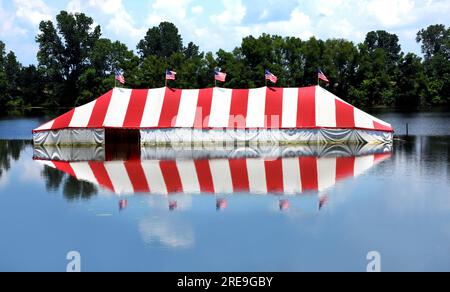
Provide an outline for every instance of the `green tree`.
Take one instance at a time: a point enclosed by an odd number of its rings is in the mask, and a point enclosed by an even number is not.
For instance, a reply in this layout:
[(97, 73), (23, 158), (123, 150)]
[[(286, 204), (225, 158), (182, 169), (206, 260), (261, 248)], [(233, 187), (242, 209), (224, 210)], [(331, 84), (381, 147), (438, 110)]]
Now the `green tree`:
[(397, 107), (408, 108), (417, 108), (421, 104), (425, 89), (426, 85), (426, 80), (424, 74), (424, 70), (421, 58), (416, 55), (412, 53), (408, 53), (402, 60), (399, 66), (400, 75), (397, 82), (396, 105)]
[(338, 96), (344, 99), (348, 99), (350, 88), (353, 83), (354, 82), (357, 68), (358, 56), (358, 50), (352, 42), (342, 39), (333, 39), (325, 41), (322, 59), (322, 66), (331, 82), (329, 88), (333, 92)]
[(19, 87), (19, 79), (22, 68), (22, 65), (18, 62), (16, 57), (13, 52), (9, 52), (6, 57), (4, 68), (5, 73), (7, 82), (6, 91), (8, 96), (11, 101), (17, 100), (20, 94)]
[(450, 28), (447, 28), (443, 25), (432, 25), (418, 32), (417, 37), (417, 42), (422, 43), (422, 51), (425, 57), (424, 67), (427, 78), (427, 88), (426, 101), (430, 104), (449, 104), (450, 98)]
[(35, 65), (30, 65), (21, 69), (20, 75), (18, 79), (18, 86), (20, 93), (21, 103), (26, 106), (39, 105), (43, 105), (46, 101), (45, 86), (45, 82), (42, 77), (44, 74), (37, 69)]
[(101, 35), (101, 30), (99, 26), (93, 27), (94, 20), (82, 13), (70, 14), (65, 11), (61, 11), (56, 17), (57, 27), (50, 21), (45, 21), (41, 22), (39, 28), (41, 33), (35, 38), (39, 45), (38, 59), (39, 63), (39, 68), (45, 73), (45, 77), (49, 86), (48, 90), (50, 94), (51, 102), (59, 105), (74, 103), (82, 91), (79, 84), (80, 78), (84, 71), (90, 66), (89, 57), (90, 52), (94, 47)]
[(324, 47), (324, 42), (321, 40), (317, 40), (314, 36), (307, 41), (303, 43), (302, 52), (304, 60), (304, 69), (303, 78), (301, 82), (302, 86), (309, 85), (317, 85), (317, 78), (318, 68), (322, 67), (323, 64), (322, 59)]
[(88, 58), (90, 66), (84, 70), (79, 79), (79, 83), (81, 90), (77, 103), (78, 104), (86, 102), (96, 98), (113, 87), (115, 84), (115, 71), (119, 69), (124, 70), (127, 84), (131, 86), (136, 86), (137, 82), (137, 79), (135, 71), (139, 63), (139, 58), (134, 55), (132, 51), (128, 50), (127, 46), (117, 41), (113, 43), (111, 40), (102, 38), (97, 41), (92, 50), (88, 53)]
[(0, 108), (4, 109), (4, 107), (8, 99), (7, 92), (7, 85), (8, 87), (7, 76), (5, 71), (6, 55), (5, 49), (5, 45), (1, 40), (0, 42)]
[(139, 42), (137, 46), (138, 52), (143, 60), (150, 55), (155, 55), (159, 57), (168, 58), (173, 54), (181, 52), (183, 48), (183, 43), (177, 27), (173, 23), (167, 22), (162, 22), (158, 27), (154, 27), (149, 29), (145, 37)]

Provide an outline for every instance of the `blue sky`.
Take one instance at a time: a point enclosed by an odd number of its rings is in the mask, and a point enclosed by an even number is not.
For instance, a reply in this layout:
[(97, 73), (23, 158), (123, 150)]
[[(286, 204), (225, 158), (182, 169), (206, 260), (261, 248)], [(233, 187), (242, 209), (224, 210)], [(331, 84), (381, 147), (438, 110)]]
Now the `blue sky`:
[(364, 40), (365, 34), (371, 30), (382, 29), (398, 34), (404, 51), (420, 54), (420, 47), (415, 41), (415, 36), (418, 30), (432, 24), (441, 23), (450, 26), (450, 0), (317, 0), (313, 1), (301, 0), (213, 0), (135, 0), (131, 1), (119, 0), (69, 0), (65, 1), (49, 0), (0, 0), (0, 40), (6, 43), (7, 49), (15, 51), (20, 61), (25, 64), (36, 63), (37, 46), (34, 40), (41, 20), (53, 20), (58, 12), (63, 9), (73, 12), (83, 12), (94, 18), (95, 22), (101, 25), (104, 36), (125, 43), (133, 50), (148, 28), (158, 24), (162, 21), (174, 22), (179, 28), (185, 43), (192, 41), (199, 45), (202, 50), (215, 52), (220, 48), (230, 50), (239, 45), (242, 37), (252, 34), (258, 36), (264, 32), (286, 36), (296, 36), (304, 39), (314, 36), (324, 39), (329, 38), (344, 38), (357, 42)]

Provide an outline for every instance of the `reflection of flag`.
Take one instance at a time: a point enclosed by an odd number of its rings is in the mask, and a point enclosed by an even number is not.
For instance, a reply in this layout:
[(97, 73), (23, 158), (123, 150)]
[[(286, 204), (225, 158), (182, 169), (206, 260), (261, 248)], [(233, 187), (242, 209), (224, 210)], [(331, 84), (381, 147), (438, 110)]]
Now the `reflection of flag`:
[(167, 70), (166, 71), (166, 80), (176, 80), (176, 75), (177, 73), (173, 71)]
[(217, 210), (223, 210), (227, 208), (228, 206), (227, 200), (225, 199), (218, 199), (216, 205)]
[(125, 84), (125, 79), (123, 73), (124, 72), (117, 70), (119, 71), (116, 71), (115, 79), (120, 83), (123, 84)]
[(177, 209), (178, 205), (177, 201), (170, 201), (169, 204), (169, 210), (171, 211), (175, 211), (173, 210)]
[(290, 204), (288, 200), (280, 200), (279, 205), (281, 211), (284, 211), (289, 209), (290, 208)]
[(319, 210), (321, 210), (328, 202), (328, 197), (326, 196), (324, 196), (320, 198), (319, 203)]
[(318, 77), (319, 79), (324, 81), (328, 83), (329, 83), (329, 80), (328, 79), (323, 72), (319, 69), (318, 72)]
[(265, 78), (273, 83), (277, 83), (278, 78), (268, 70), (265, 70)]
[(121, 210), (125, 210), (123, 209), (127, 208), (128, 204), (128, 201), (126, 200), (120, 200), (119, 203), (119, 209)]
[(215, 74), (215, 79), (216, 81), (225, 82), (226, 80), (226, 78), (227, 74), (222, 72), (216, 71)]

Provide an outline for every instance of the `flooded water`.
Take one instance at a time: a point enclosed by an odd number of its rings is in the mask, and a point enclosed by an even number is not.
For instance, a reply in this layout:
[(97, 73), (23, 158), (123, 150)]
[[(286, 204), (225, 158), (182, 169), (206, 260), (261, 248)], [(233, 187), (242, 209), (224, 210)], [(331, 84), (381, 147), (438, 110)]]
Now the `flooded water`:
[(448, 113), (407, 115), (388, 113), (380, 117), (396, 125), (410, 124), (411, 137), (401, 137), (391, 147), (321, 147), (214, 149), (141, 149), (139, 154), (111, 155), (103, 148), (83, 149), (33, 148), (29, 132), (44, 119), (0, 119), (0, 271), (66, 271), (67, 255), (71, 250), (81, 254), (81, 271), (366, 271), (368, 253), (375, 251), (380, 255), (382, 271), (450, 271), (450, 119)]

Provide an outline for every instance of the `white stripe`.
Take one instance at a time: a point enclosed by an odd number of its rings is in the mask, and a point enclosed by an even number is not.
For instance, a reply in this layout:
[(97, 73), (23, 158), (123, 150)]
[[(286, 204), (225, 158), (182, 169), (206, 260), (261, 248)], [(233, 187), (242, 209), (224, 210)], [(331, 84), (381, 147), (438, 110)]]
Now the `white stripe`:
[(282, 160), (283, 172), (283, 178), (284, 192), (288, 194), (292, 194), (301, 193), (302, 189), (300, 169), (300, 163), (298, 158), (285, 158)]
[(319, 191), (323, 191), (335, 185), (336, 183), (336, 158), (320, 158), (317, 160), (318, 182), (318, 187)]
[(151, 89), (149, 90), (145, 106), (141, 124), (141, 128), (153, 128), (158, 127), (165, 96), (166, 88)]
[(124, 122), (128, 108), (132, 91), (132, 90), (128, 89), (114, 88), (111, 99), (105, 119), (104, 123), (104, 127), (123, 127)]
[(182, 184), (183, 190), (184, 193), (188, 193), (193, 194), (202, 192), (201, 191), (200, 186), (194, 161), (192, 160), (187, 160), (185, 161), (177, 161), (177, 166)]
[(38, 163), (44, 166), (47, 166), (52, 168), (56, 168), (55, 164), (51, 161), (43, 160), (36, 160)]
[(209, 122), (209, 127), (214, 128), (225, 128), (229, 126), (230, 114), (231, 107), (232, 89), (214, 88), (213, 91), (211, 110)]
[(282, 124), (282, 128), (296, 128), (297, 126), (297, 119), (298, 101), (299, 89), (297, 88), (285, 88), (283, 91), (283, 101)]
[(72, 168), (74, 172), (77, 179), (89, 182), (94, 184), (97, 185), (99, 184), (88, 162), (78, 162), (74, 163), (69, 163)]
[(316, 87), (315, 101), (316, 115), (316, 126), (321, 127), (336, 127), (336, 105), (335, 96), (329, 92), (319, 87)]
[(104, 164), (107, 171), (109, 177), (113, 185), (114, 190), (116, 194), (132, 194), (135, 192), (123, 161), (119, 161), (117, 162), (107, 162)]
[(367, 156), (363, 156), (357, 157), (355, 158), (354, 173), (354, 177), (356, 177), (362, 174), (369, 169), (374, 165), (374, 155), (369, 155)]
[(247, 169), (249, 182), (249, 186), (250, 192), (260, 194), (265, 194), (268, 192), (267, 187), (266, 177), (265, 164), (264, 160), (258, 159), (247, 159)]
[(199, 90), (183, 90), (181, 96), (180, 104), (179, 108), (175, 127), (182, 128), (192, 128), (194, 124), (196, 113), (198, 102)]
[(161, 169), (159, 161), (150, 160), (148, 161), (143, 161), (142, 163), (142, 167), (145, 174), (146, 179), (150, 189), (151, 194), (168, 194), (167, 188)]
[(262, 87), (264, 88), (252, 89), (249, 90), (248, 101), (248, 106), (246, 122), (246, 128), (265, 128), (265, 113), (266, 97), (266, 93), (267, 87)]
[(45, 124), (36, 129), (36, 131), (39, 131), (48, 130), (52, 129), (53, 125), (55, 121), (56, 120), (51, 120), (53, 121), (48, 122)]
[(222, 160), (209, 160), (209, 164), (210, 166), (214, 189), (216, 194), (221, 193), (229, 194), (234, 192), (233, 185), (230, 167), (229, 160), (225, 160), (221, 159)]
[(92, 112), (97, 101), (93, 101), (85, 105), (75, 108), (75, 110), (73, 116), (69, 125), (69, 128), (83, 128), (87, 127), (88, 124), (92, 115)]
[(369, 129), (373, 129), (374, 127), (373, 121), (371, 117), (369, 115), (362, 111), (356, 108), (354, 108), (355, 127), (358, 128)]

